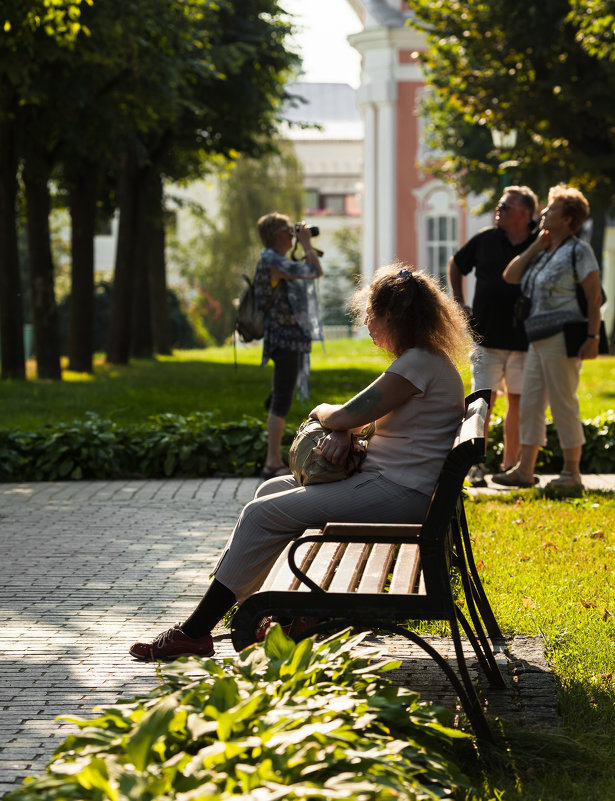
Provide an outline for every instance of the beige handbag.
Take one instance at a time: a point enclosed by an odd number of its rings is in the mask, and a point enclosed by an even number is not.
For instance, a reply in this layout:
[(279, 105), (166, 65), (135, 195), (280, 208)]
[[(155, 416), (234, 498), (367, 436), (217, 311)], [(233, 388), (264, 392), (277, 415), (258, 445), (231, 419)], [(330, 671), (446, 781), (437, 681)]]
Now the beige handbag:
[(346, 478), (359, 471), (367, 453), (368, 442), (375, 430), (375, 424), (371, 423), (363, 429), (360, 433), (352, 435), (352, 448), (345, 463), (341, 465), (335, 465), (323, 457), (317, 450), (318, 444), (323, 437), (330, 433), (330, 429), (324, 428), (315, 418), (310, 418), (302, 423), (295, 436), (289, 451), (289, 466), (295, 479), (301, 486), (338, 481)]

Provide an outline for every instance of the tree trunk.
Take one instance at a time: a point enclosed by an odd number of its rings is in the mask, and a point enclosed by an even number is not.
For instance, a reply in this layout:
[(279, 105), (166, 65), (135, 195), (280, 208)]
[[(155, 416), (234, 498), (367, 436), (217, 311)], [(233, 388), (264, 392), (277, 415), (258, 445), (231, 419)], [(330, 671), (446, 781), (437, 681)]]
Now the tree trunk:
[(0, 356), (2, 367), (2, 378), (25, 379), (25, 369), (22, 298), (16, 226), (17, 164), (13, 123), (9, 116), (10, 98), (6, 89), (2, 87), (0, 99), (0, 345)]
[(50, 201), (47, 174), (29, 172), (27, 165), (24, 171), (24, 180), (27, 215), (27, 233), (34, 342), (38, 377), (42, 379), (61, 380), (58, 312), (55, 298), (53, 261), (51, 252), (49, 223)]
[(163, 199), (163, 188), (161, 176), (157, 172), (152, 181), (152, 213), (149, 256), (149, 273), (151, 320), (154, 351), (159, 354), (168, 355), (172, 354), (168, 307), (166, 277), (165, 242)]
[(149, 256), (151, 248), (150, 234), (151, 230), (151, 189), (153, 168), (149, 166), (139, 170), (138, 174), (137, 211), (137, 241), (135, 257), (132, 315), (131, 342), (131, 353), (136, 358), (153, 358), (153, 351), (149, 283)]
[(129, 360), (135, 264), (137, 212), (137, 170), (135, 153), (131, 152), (124, 155), (121, 165), (118, 191), (120, 216), (114, 277), (111, 303), (106, 361), (113, 364), (128, 364)]
[(78, 372), (93, 373), (94, 301), (94, 240), (95, 232), (98, 176), (94, 166), (90, 165), (81, 175), (71, 187), (69, 199), (72, 228), (71, 248), (72, 260), (70, 310), (68, 342), (69, 369)]

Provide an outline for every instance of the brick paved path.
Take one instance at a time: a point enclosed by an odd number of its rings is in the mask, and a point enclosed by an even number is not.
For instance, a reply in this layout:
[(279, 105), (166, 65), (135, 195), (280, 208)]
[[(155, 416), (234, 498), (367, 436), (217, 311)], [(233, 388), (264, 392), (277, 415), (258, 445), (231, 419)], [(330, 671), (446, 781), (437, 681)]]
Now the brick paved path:
[(207, 585), (208, 577), (244, 503), (253, 496), (258, 479), (209, 479), (205, 480), (47, 483), (23, 485), (0, 484), (0, 547), (2, 570), (0, 593), (0, 794), (28, 775), (39, 773), (67, 732), (53, 719), (60, 714), (87, 714), (95, 704), (108, 704), (151, 688), (155, 682), (152, 666), (132, 660), (126, 649), (139, 636), (156, 633), (187, 616)]
[[(39, 774), (71, 727), (54, 721), (59, 714), (87, 715), (96, 704), (109, 704), (152, 688), (156, 682), (152, 665), (133, 660), (126, 650), (137, 637), (155, 634), (187, 616), (208, 584), (208, 577), (244, 503), (252, 497), (259, 479), (228, 479), (0, 484), (0, 796), (28, 776)], [(512, 712), (532, 709), (536, 722), (554, 719), (553, 683), (535, 639), (522, 637), (512, 648), (510, 670), (518, 674), (511, 692), (491, 701), (492, 710)], [(412, 686), (429, 699), (452, 704), (450, 689), (431, 661), (417, 650), (411, 661)], [(216, 635), (218, 656), (234, 653), (227, 633)], [(380, 638), (387, 653), (405, 655), (399, 640)], [(451, 652), (448, 638), (433, 638), (444, 655)], [(520, 693), (526, 675), (529, 695)]]

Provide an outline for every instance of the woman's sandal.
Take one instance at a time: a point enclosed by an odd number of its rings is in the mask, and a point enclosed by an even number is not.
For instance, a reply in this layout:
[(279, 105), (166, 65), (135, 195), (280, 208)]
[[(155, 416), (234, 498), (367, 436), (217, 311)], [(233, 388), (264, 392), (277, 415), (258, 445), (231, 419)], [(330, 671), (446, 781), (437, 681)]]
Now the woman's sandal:
[(494, 474), (490, 479), (493, 483), (508, 487), (526, 488), (530, 488), (534, 486), (538, 483), (539, 479), (533, 475), (528, 477), (523, 474), (515, 467), (504, 472)]

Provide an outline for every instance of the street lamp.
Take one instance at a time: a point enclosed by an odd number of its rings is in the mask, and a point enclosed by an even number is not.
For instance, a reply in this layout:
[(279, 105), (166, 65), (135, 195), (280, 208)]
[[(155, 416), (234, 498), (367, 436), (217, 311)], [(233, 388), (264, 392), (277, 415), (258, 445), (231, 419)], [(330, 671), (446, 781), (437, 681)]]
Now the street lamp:
[(508, 131), (504, 131), (492, 128), (491, 133), (494, 148), (499, 151), (507, 150), (511, 150), (515, 148), (517, 140), (517, 130), (513, 128)]
[[(517, 130), (513, 128), (507, 131), (492, 128), (491, 133), (493, 144), (496, 151), (509, 151), (514, 150), (517, 140)], [(518, 166), (519, 160), (509, 160), (499, 164), (500, 182), (500, 190), (503, 191), (508, 183), (508, 178), (507, 169)]]

